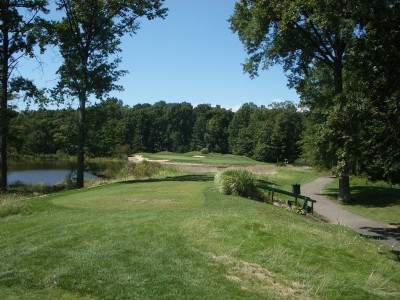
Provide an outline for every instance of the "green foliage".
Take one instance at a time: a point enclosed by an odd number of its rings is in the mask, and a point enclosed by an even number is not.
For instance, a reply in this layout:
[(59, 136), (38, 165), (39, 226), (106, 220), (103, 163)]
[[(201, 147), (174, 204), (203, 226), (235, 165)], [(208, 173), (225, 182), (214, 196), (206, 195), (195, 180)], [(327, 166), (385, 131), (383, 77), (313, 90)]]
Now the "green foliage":
[(242, 169), (228, 169), (226, 170), (220, 171), (215, 175), (214, 180), (214, 185), (217, 190), (221, 193), (227, 195), (235, 195), (248, 198), (256, 198), (260, 196), (256, 183), (256, 179), (254, 175), (249, 171)]
[(234, 115), (232, 111), (217, 106), (208, 112), (208, 119), (205, 130), (204, 139), (207, 146), (211, 152), (215, 152), (224, 154), (229, 153), (228, 131), (228, 127)]

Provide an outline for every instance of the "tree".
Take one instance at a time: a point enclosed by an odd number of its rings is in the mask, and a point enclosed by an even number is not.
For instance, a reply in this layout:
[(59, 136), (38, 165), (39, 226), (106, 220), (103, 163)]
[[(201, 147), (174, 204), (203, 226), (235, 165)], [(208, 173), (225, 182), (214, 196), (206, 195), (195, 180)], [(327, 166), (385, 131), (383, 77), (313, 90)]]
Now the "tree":
[(191, 139), (194, 120), (193, 115), (193, 108), (191, 104), (186, 102), (181, 103), (172, 103), (167, 105), (165, 113), (167, 128), (166, 132), (168, 140), (168, 150), (170, 151), (183, 153), (189, 150), (190, 143)]
[(229, 153), (228, 130), (229, 124), (232, 119), (234, 114), (231, 110), (227, 110), (217, 105), (217, 106), (208, 111), (208, 120), (206, 125), (205, 138), (206, 145), (209, 150), (213, 152), (223, 153), (221, 154)]
[(367, 34), (357, 41), (352, 50), (356, 54), (352, 60), (352, 75), (349, 79), (350, 85), (349, 90), (353, 91), (353, 98), (357, 100), (362, 108), (363, 125), (360, 129), (360, 158), (362, 158), (358, 164), (359, 169), (373, 180), (384, 180), (394, 183), (400, 183), (400, 119), (399, 115), (400, 103), (400, 57), (398, 53), (398, 46), (400, 42), (400, 1), (382, 1), (375, 5), (369, 16), (368, 22), (365, 27)]
[(248, 129), (249, 125), (250, 119), (253, 113), (257, 108), (256, 104), (250, 103), (244, 103), (241, 107), (234, 115), (232, 120), (229, 125), (228, 131), (229, 135), (229, 146), (231, 154), (239, 155), (252, 156), (253, 144), (252, 132)]
[(13, 77), (13, 73), (18, 67), (22, 57), (34, 57), (34, 46), (38, 44), (42, 26), (45, 22), (39, 17), (39, 13), (47, 13), (46, 9), (47, 1), (37, 0), (24, 1), (18, 0), (1, 0), (0, 5), (1, 10), (0, 15), (0, 79), (1, 83), (0, 90), (1, 142), (1, 175), (0, 186), (3, 191), (7, 191), (7, 173), (8, 169), (7, 162), (7, 149), (9, 134), (9, 100), (13, 97), (15, 92), (19, 92), (23, 90), (28, 90), (27, 96), (34, 96), (41, 93), (34, 87), (32, 82), (21, 77)]
[(125, 108), (122, 101), (115, 98), (110, 98), (95, 105), (87, 108), (87, 118), (88, 124), (87, 128), (88, 132), (88, 137), (86, 145), (87, 154), (96, 157), (108, 157), (116, 155), (119, 148), (127, 143), (125, 140), (127, 128), (126, 129), (127, 119), (124, 115), (124, 110)]
[[(346, 1), (334, 1), (330, 0), (318, 1), (288, 0), (275, 1), (255, 0), (243, 0), (235, 5), (235, 11), (230, 20), (232, 30), (238, 33), (240, 39), (245, 46), (249, 57), (244, 66), (244, 70), (252, 76), (256, 76), (260, 63), (264, 69), (274, 64), (283, 64), (285, 71), (289, 71), (289, 81), (292, 86), (296, 86), (313, 68), (323, 65), (332, 75), (333, 102), (336, 106), (339, 117), (347, 99), (343, 94), (343, 70), (346, 66), (346, 56), (348, 48), (363, 32), (363, 17), (369, 8), (369, 3), (360, 0)], [(350, 201), (349, 169), (347, 159), (348, 130), (344, 130), (344, 136), (338, 139), (335, 147), (340, 150), (341, 155), (336, 157), (336, 169), (339, 180), (339, 199), (345, 202)], [(345, 119), (341, 127), (347, 129)]]
[(127, 72), (116, 69), (121, 60), (117, 55), (120, 51), (121, 37), (127, 33), (134, 35), (139, 28), (138, 18), (146, 16), (149, 20), (159, 17), (164, 18), (167, 10), (162, 7), (163, 0), (124, 1), (111, 0), (57, 0), (58, 9), (63, 11), (66, 15), (56, 25), (57, 37), (61, 55), (64, 61), (58, 72), (60, 79), (57, 89), (60, 95), (79, 99), (79, 123), (77, 166), (77, 188), (84, 187), (84, 150), (86, 130), (85, 125), (86, 119), (85, 115), (86, 107), (90, 95), (101, 98), (112, 90), (121, 90), (122, 88), (114, 83)]
[(210, 104), (201, 104), (196, 106), (193, 110), (194, 120), (192, 135), (191, 146), (192, 150), (200, 150), (206, 146), (205, 137), (205, 133), (208, 119), (207, 118), (207, 114), (212, 108)]

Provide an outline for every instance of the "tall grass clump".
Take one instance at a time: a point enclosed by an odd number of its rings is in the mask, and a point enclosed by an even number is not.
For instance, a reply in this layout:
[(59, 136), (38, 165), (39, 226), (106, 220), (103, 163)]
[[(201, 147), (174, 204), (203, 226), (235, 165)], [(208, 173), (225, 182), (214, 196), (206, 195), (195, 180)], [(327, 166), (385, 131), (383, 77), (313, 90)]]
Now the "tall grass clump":
[(160, 177), (170, 175), (175, 175), (178, 173), (177, 169), (169, 166), (164, 166), (158, 163), (152, 162), (144, 161), (140, 163), (132, 163), (128, 162), (116, 175), (115, 173), (115, 178), (133, 179), (137, 179), (155, 177)]
[(16, 215), (21, 213), (24, 211), (25, 207), (23, 201), (19, 199), (12, 197), (8, 197), (4, 198), (0, 198), (0, 218), (4, 218), (12, 215)]
[(263, 200), (263, 196), (262, 192), (258, 189), (256, 184), (257, 182), (256, 178), (250, 171), (242, 169), (230, 169), (226, 170), (220, 171), (214, 176), (214, 185), (219, 192), (226, 195), (233, 195), (240, 196), (257, 200)]

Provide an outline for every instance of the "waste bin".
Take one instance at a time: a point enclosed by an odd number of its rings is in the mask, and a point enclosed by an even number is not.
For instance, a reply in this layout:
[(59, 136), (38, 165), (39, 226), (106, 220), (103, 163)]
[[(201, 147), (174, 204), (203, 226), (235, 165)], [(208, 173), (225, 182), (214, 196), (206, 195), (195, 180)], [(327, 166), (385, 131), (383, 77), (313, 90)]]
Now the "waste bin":
[(300, 184), (295, 183), (297, 184), (292, 184), (292, 193), (298, 195), (302, 194), (301, 193), (300, 188)]

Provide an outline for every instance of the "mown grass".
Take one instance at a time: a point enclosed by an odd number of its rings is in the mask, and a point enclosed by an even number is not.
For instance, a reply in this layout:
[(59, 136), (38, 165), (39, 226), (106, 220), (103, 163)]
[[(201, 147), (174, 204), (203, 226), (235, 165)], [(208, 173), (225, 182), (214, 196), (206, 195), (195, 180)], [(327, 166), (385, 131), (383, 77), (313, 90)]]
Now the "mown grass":
[[(400, 186), (394, 187), (384, 182), (371, 182), (364, 178), (352, 177), (350, 181), (351, 191), (352, 203), (343, 205), (343, 208), (357, 214), (384, 224), (400, 225)], [(338, 180), (336, 180), (325, 187), (324, 192), (326, 194), (333, 200), (337, 200), (338, 190)]]
[(153, 160), (168, 160), (172, 162), (183, 163), (192, 163), (212, 165), (257, 165), (265, 163), (258, 162), (250, 158), (244, 156), (240, 156), (229, 154), (221, 154), (217, 153), (203, 154), (199, 151), (192, 151), (194, 152), (182, 153), (184, 154), (168, 152), (150, 153), (139, 153), (146, 158)]
[(27, 203), (27, 211), (0, 220), (0, 299), (7, 299), (346, 299), (399, 299), (400, 263), (395, 261), (395, 255), (375, 241), (368, 240), (341, 226), (312, 222), (273, 206), (234, 196), (224, 196), (213, 190), (212, 176), (200, 174), (132, 181), (76, 191), (63, 192), (42, 198), (31, 199)]

